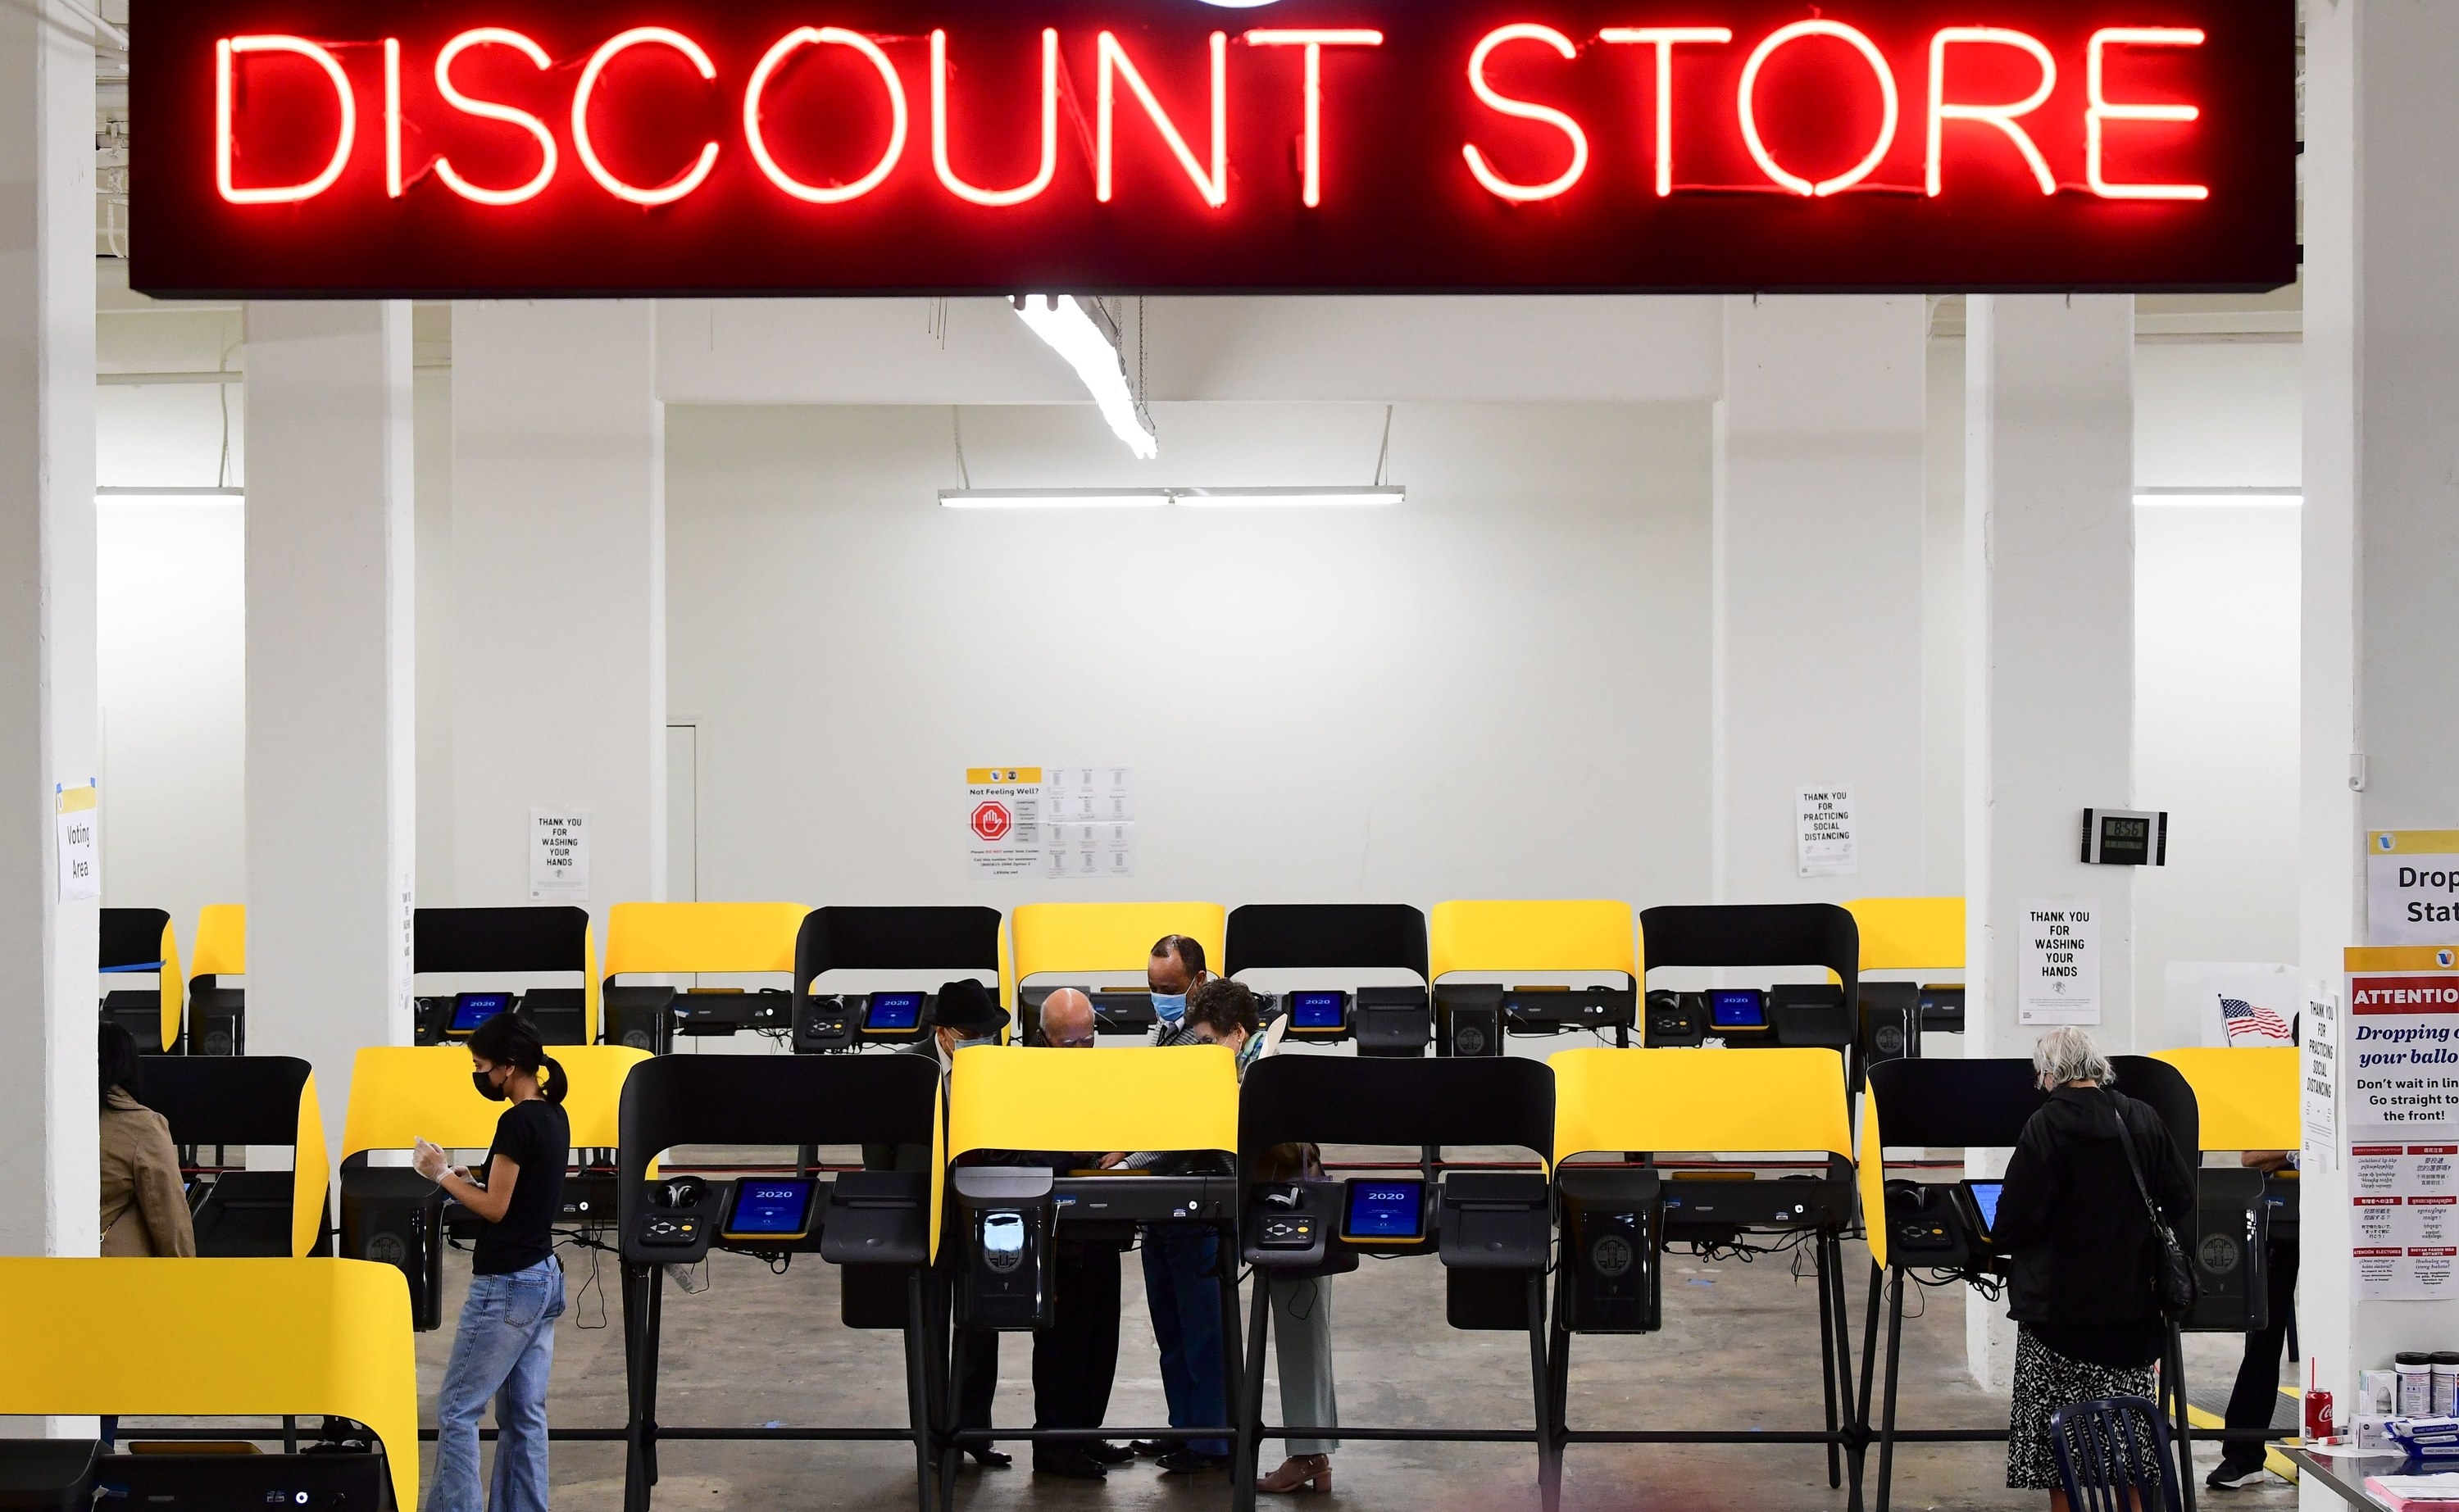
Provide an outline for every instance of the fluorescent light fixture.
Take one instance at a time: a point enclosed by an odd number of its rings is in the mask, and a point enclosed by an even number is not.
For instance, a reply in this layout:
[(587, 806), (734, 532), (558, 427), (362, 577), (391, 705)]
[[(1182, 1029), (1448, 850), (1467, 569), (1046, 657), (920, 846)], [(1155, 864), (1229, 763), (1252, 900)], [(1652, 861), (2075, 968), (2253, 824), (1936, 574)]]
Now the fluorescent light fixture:
[(957, 509), (1118, 508), (1161, 507), (1172, 502), (1169, 490), (1103, 490), (1063, 489), (942, 490), (937, 496), (942, 507)]
[(1026, 295), (1018, 297), (1012, 305), (1027, 326), (1070, 364), (1091, 395), (1108, 425), (1138, 459), (1150, 460), (1158, 455), (1158, 440), (1128, 388), (1116, 331), (1084, 302), (1069, 295)]
[(1361, 487), (1281, 487), (1172, 490), (1173, 503), (1192, 507), (1255, 506), (1389, 506), (1405, 502), (1405, 490), (1397, 484)]
[(1091, 489), (1087, 488), (943, 490), (937, 495), (942, 507), (971, 509), (1090, 508), (1282, 506), (1392, 506), (1405, 501), (1405, 490), (1398, 485), (1367, 486), (1216, 488)]

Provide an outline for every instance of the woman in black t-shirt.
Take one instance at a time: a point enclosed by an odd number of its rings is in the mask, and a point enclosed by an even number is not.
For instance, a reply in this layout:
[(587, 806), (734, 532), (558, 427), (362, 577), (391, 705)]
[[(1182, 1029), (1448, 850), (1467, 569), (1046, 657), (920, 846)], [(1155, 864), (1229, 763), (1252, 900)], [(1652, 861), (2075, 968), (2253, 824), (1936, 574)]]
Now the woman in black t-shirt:
[[(559, 1209), (570, 1144), (570, 1124), (561, 1106), (568, 1081), (530, 1025), (507, 1012), (484, 1022), (468, 1041), (477, 1089), (485, 1098), (513, 1104), (499, 1117), (483, 1184), (465, 1169), (450, 1167), (443, 1150), (421, 1139), (414, 1159), (417, 1168), (487, 1223), (474, 1246), (473, 1278), (439, 1396), (437, 1459), (428, 1512), (545, 1512), (548, 1502), (547, 1386), (553, 1359), (555, 1322), (566, 1306), (562, 1270), (553, 1252), (552, 1224)], [(490, 1396), (496, 1398), (499, 1440), (491, 1486), (482, 1502), (478, 1471), (478, 1420)]]

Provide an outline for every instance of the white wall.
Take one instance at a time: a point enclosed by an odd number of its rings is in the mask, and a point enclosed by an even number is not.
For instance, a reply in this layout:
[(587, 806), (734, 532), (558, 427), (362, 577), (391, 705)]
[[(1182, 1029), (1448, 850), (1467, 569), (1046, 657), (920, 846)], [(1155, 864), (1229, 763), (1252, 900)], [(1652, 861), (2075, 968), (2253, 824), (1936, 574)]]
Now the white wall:
[[(2147, 1030), (2158, 1018), (2166, 964), (2174, 960), (2295, 961), (2299, 955), (2297, 843), (2300, 792), (2300, 508), (2293, 499), (2220, 495), (2193, 501), (2148, 494), (2136, 505), (2136, 739), (2133, 805), (2171, 812), (2170, 864), (2137, 877), (2135, 990)], [(2300, 347), (2292, 342), (2143, 342), (2136, 346), (2136, 487), (2143, 489), (2297, 488), (2301, 467)], [(2199, 1043), (2199, 1025), (2162, 1021), (2167, 1041)]]
[(112, 907), (160, 907), (171, 914), (184, 956), (190, 952), (200, 906), (243, 899), (246, 875), (244, 808), (244, 506), (236, 498), (106, 499), (98, 510), (98, 655), (103, 721), (103, 789), (111, 801), (102, 832), (105, 902)]
[[(2208, 501), (2145, 500), (2136, 508), (2136, 806), (2169, 810), (2170, 862), (2138, 877), (2136, 994), (2147, 1017), (2163, 999), (2163, 970), (2169, 960), (2295, 961), (2298, 952), (2300, 510), (2294, 501), (2222, 499)], [(2167, 1022), (2170, 1043), (2200, 1043), (2198, 1023)]]
[[(1227, 902), (1599, 894), (1648, 902), (1703, 897), (1707, 881), (1707, 607), (1709, 425), (1706, 406), (1400, 406), (1393, 422), (1391, 475), (1412, 491), (1405, 506), (1375, 511), (955, 512), (936, 507), (934, 490), (957, 484), (948, 409), (673, 409), (668, 419), (670, 708), (699, 724), (701, 896), (924, 903), (1192, 896)], [(1138, 470), (1085, 406), (967, 410), (966, 449), (974, 484), (1367, 482), (1375, 467), (1381, 406), (1161, 405), (1162, 461)], [(1129, 882), (971, 882), (963, 870), (961, 771), (992, 763), (1124, 763), (1136, 766), (1140, 854)]]
[[(116, 498), (103, 499), (98, 510), (98, 644), (106, 822), (102, 825), (104, 900), (109, 907), (160, 907), (170, 912), (184, 954), (191, 949), (200, 906), (245, 898), (243, 503), (236, 497)], [(97, 483), (105, 487), (233, 487), (244, 481), (244, 386), (240, 384), (104, 385), (96, 389)], [(194, 353), (173, 352), (164, 359), (182, 368), (213, 366)], [(116, 339), (144, 325), (124, 319), (111, 329)]]

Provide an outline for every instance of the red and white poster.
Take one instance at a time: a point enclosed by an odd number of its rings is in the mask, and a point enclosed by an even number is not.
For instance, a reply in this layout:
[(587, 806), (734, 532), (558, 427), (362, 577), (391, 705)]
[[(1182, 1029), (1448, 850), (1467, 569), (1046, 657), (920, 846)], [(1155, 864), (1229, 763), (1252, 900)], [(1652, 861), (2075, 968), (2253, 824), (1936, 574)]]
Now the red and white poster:
[(2429, 1300), (2459, 1296), (2459, 947), (2362, 947), (2346, 952), (2348, 1008), (2343, 1044), (2351, 1195), (2355, 1208), (2354, 1262), (2359, 1296), (2371, 1300)]
[(1015, 766), (967, 768), (964, 788), (967, 869), (977, 878), (1038, 877), (1056, 880), (1132, 877), (1134, 870), (1133, 772), (1131, 767)]

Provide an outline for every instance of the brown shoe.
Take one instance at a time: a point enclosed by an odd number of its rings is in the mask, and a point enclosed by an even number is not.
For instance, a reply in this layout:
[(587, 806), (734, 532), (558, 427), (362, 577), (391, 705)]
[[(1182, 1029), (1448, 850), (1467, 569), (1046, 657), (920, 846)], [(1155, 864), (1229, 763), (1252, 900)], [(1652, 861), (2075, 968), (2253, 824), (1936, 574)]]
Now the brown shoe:
[(1257, 1491), (1268, 1494), (1328, 1493), (1331, 1488), (1331, 1463), (1329, 1455), (1290, 1457), (1276, 1471), (1258, 1479)]

